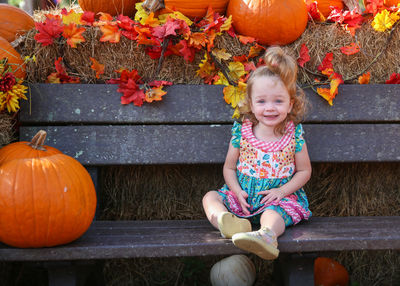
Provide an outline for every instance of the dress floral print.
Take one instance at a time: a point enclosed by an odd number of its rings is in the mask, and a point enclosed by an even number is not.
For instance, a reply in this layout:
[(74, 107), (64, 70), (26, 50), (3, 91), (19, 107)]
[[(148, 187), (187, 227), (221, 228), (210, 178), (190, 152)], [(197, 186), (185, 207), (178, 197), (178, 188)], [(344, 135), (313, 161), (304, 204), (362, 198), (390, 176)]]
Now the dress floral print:
[(256, 194), (260, 191), (267, 190), (280, 187), (290, 181), (295, 172), (295, 153), (301, 151), (304, 143), (302, 124), (295, 126), (291, 121), (287, 124), (284, 134), (280, 140), (276, 142), (264, 142), (257, 139), (254, 135), (252, 129), (252, 124), (249, 120), (245, 120), (242, 124), (235, 122), (232, 128), (232, 145), (237, 148), (240, 148), (240, 153), (237, 165), (237, 175), (239, 183), (244, 191), (246, 191), (248, 195), (247, 201), (250, 206), (250, 215), (245, 215), (235, 194), (231, 192), (226, 184), (222, 188), (218, 190), (219, 194), (223, 197), (223, 201), (229, 211), (240, 217), (251, 218), (252, 222), (258, 223), (261, 214), (267, 209), (271, 209), (276, 211), (283, 217), (286, 226), (292, 225), (297, 223), (304, 219), (311, 217), (311, 213), (306, 195), (302, 188), (284, 198), (279, 202), (275, 202), (267, 205), (260, 203), (263, 196)]

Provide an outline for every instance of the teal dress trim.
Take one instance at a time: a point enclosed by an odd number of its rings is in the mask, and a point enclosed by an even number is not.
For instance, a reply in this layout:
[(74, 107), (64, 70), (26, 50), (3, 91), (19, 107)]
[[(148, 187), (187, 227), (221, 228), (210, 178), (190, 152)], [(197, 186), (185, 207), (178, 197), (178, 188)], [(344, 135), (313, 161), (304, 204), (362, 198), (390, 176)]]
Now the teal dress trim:
[(298, 124), (295, 129), (295, 142), (296, 140), (295, 153), (296, 153), (301, 151), (303, 146), (305, 142), (304, 138), (303, 137), (304, 132), (303, 128), (301, 124)]
[(231, 130), (232, 135), (232, 139), (231, 142), (234, 148), (240, 148), (241, 132), (241, 128), (242, 126), (240, 122), (235, 121)]

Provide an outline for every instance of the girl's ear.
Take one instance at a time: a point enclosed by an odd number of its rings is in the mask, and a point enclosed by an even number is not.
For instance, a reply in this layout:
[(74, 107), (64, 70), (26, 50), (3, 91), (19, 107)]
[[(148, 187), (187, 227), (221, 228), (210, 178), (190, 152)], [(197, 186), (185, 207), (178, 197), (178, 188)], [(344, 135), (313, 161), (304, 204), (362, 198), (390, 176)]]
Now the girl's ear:
[(288, 113), (290, 113), (293, 107), (294, 101), (295, 100), (291, 100), (290, 103), (290, 105)]

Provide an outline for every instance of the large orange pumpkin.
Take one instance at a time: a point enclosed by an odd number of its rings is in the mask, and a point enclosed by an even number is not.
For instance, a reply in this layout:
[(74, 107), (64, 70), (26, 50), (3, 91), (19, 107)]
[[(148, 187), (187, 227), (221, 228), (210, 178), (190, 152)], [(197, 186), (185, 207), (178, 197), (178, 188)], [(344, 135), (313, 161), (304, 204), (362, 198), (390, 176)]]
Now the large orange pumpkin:
[(330, 6), (333, 6), (338, 8), (341, 10), (343, 9), (344, 5), (342, 0), (310, 0), (306, 0), (306, 3), (313, 2), (315, 2), (316, 1), (318, 6), (319, 11), (322, 13), (324, 17), (328, 17), (331, 12)]
[(133, 16), (136, 10), (135, 7), (137, 0), (105, 0), (107, 1), (101, 0), (78, 0), (80, 7), (85, 11), (90, 11), (96, 13), (102, 12), (110, 14), (114, 16), (121, 14), (128, 16)]
[(349, 275), (345, 267), (338, 262), (333, 259), (325, 257), (318, 257), (314, 262), (314, 286), (347, 286), (349, 283)]
[(8, 63), (12, 70), (15, 76), (18, 78), (24, 79), (25, 77), (25, 66), (24, 62), (21, 58), (20, 54), (15, 50), (7, 40), (1, 37), (0, 38), (0, 60), (2, 60), (6, 57), (8, 59)]
[(229, 0), (210, 0), (206, 1), (202, 0), (191, 1), (183, 0), (145, 0), (143, 3), (143, 7), (150, 12), (155, 12), (160, 10), (160, 13), (170, 13), (175, 10), (180, 12), (186, 16), (190, 18), (201, 18), (205, 16), (207, 12), (209, 6), (211, 6), (214, 12), (218, 12), (220, 15), (224, 15), (228, 4)]
[(27, 31), (35, 27), (33, 18), (27, 13), (21, 9), (9, 4), (0, 4), (0, 36), (10, 42), (14, 41), (18, 35), (23, 35)]
[[(33, 157), (27, 154), (27, 158), (9, 158), (0, 165), (0, 241), (12, 246), (25, 248), (30, 247), (49, 247), (68, 243), (80, 237), (89, 227), (94, 217), (96, 206), (96, 195), (94, 185), (88, 172), (77, 160), (62, 153), (46, 156)], [(17, 144), (16, 148), (21, 148)]]
[(308, 19), (307, 9), (304, 0), (230, 0), (227, 9), (227, 16), (232, 15), (233, 26), (239, 34), (256, 38), (261, 44), (270, 45), (285, 45), (294, 41), (303, 33), (306, 28)]

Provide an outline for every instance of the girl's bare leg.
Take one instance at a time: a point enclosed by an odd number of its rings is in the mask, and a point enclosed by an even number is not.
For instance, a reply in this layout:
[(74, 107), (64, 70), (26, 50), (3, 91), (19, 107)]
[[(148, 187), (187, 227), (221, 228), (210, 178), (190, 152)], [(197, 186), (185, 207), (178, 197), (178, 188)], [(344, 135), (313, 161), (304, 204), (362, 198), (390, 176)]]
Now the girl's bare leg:
[(261, 228), (266, 227), (273, 231), (276, 235), (278, 237), (284, 233), (285, 229), (285, 224), (284, 220), (279, 213), (273, 210), (266, 209), (261, 216), (260, 220)]
[(224, 205), (222, 201), (222, 197), (215, 191), (208, 191), (204, 196), (202, 201), (204, 210), (208, 219), (213, 226), (218, 229), (218, 215), (222, 213), (223, 212), (227, 212), (228, 210), (227, 209)]

